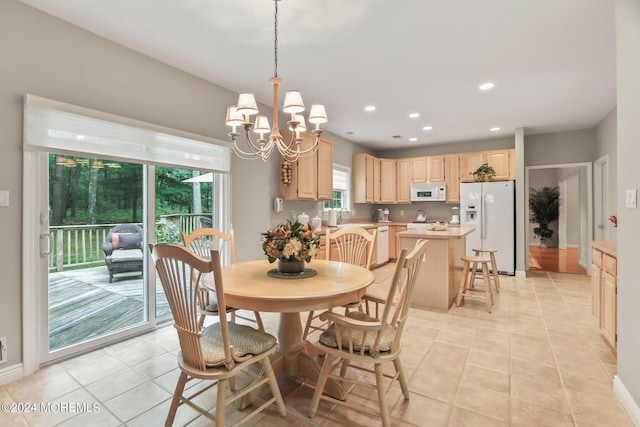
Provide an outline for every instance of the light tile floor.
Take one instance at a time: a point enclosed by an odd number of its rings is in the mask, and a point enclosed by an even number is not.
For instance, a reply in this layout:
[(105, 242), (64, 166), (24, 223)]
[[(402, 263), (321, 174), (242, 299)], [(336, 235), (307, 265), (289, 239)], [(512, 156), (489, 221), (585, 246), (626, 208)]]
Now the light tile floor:
[[(412, 309), (404, 337), (402, 360), (412, 397), (405, 402), (398, 387), (393, 386), (390, 396), (394, 426), (634, 426), (612, 390), (612, 377), (616, 371), (616, 354), (602, 339), (591, 317), (590, 280), (585, 276), (554, 273), (533, 273), (525, 279), (501, 276), (502, 288), (491, 314), (486, 312), (484, 302), (469, 300), (462, 306), (443, 313)], [(178, 342), (173, 328), (168, 327), (42, 369), (32, 376), (0, 387), (0, 402), (50, 402), (50, 412), (0, 413), (0, 426), (163, 426), (177, 376), (176, 357)], [(315, 418), (309, 419), (306, 415), (313, 389), (290, 380), (282, 380), (281, 385), (288, 413), (286, 418), (280, 418), (272, 408), (250, 425), (279, 426), (365, 426), (378, 425), (379, 420), (352, 411), (323, 404)], [(213, 424), (184, 405), (178, 410), (175, 425), (204, 426)], [(73, 402), (95, 404), (100, 412), (80, 413), (71, 411), (60, 405)], [(370, 392), (354, 388), (349, 397), (371, 404), (376, 398)], [(394, 266), (376, 270), (377, 283), (374, 287), (383, 288)], [(275, 334), (278, 316), (264, 312), (265, 328)], [(228, 419), (237, 419), (237, 409), (230, 407)], [(203, 394), (204, 404), (213, 404), (212, 399)]]

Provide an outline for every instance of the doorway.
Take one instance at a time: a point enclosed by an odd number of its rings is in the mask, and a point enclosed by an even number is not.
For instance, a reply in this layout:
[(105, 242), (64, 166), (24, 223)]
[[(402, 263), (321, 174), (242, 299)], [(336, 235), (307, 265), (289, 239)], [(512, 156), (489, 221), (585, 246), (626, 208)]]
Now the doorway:
[(527, 259), (528, 270), (545, 271), (551, 271), (590, 275), (591, 260), (590, 243), (593, 237), (592, 198), (592, 168), (591, 163), (573, 163), (538, 166), (530, 166), (525, 168), (525, 184), (527, 191), (527, 207), (530, 188), (538, 189), (543, 186), (558, 187), (560, 192), (560, 215), (557, 221), (549, 226), (555, 231), (548, 248), (540, 248), (539, 241), (533, 231), (534, 225), (529, 220), (529, 210), (526, 208), (526, 221), (529, 225), (526, 234), (526, 246), (529, 252)]

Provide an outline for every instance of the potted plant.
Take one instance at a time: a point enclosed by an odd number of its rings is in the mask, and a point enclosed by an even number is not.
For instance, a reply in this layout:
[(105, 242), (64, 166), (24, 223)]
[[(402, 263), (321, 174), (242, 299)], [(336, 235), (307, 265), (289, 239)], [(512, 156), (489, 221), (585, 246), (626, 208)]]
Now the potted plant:
[(552, 238), (554, 231), (547, 226), (552, 222), (557, 220), (559, 216), (559, 207), (560, 203), (558, 187), (545, 187), (538, 189), (530, 189), (529, 199), (530, 217), (530, 222), (540, 225), (533, 229), (535, 235), (539, 236), (540, 242), (540, 246), (545, 247), (547, 240)]
[(493, 181), (496, 174), (495, 169), (487, 163), (483, 163), (482, 165), (478, 167), (475, 171), (470, 173), (476, 181)]

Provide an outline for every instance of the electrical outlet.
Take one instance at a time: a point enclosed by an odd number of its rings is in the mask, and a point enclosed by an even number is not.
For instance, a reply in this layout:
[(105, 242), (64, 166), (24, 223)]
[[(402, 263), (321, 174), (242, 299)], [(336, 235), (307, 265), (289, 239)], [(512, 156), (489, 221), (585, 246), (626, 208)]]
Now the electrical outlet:
[(7, 338), (5, 337), (0, 337), (0, 364), (6, 363), (7, 359)]

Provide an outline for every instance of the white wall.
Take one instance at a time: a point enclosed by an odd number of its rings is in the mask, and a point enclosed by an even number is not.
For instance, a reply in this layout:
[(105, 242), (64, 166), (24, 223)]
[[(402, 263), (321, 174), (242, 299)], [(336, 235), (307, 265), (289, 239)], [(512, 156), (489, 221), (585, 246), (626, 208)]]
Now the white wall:
[(626, 189), (638, 189), (640, 185), (639, 163), (640, 155), (640, 70), (640, 2), (636, 0), (617, 0), (616, 5), (617, 111), (617, 202), (619, 222), (617, 239), (618, 245), (618, 378), (624, 386), (637, 406), (640, 401), (640, 369), (637, 364), (640, 359), (640, 313), (638, 306), (640, 299), (640, 288), (638, 278), (638, 261), (640, 234), (640, 209), (625, 208), (625, 193)]

